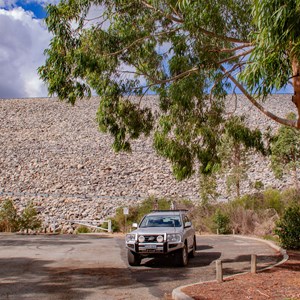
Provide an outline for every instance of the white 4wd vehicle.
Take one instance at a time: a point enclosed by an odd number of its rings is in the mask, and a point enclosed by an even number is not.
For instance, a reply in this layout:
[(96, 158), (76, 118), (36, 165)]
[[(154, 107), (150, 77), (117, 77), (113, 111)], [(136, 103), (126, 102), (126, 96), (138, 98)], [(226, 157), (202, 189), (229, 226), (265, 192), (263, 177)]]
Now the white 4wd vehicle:
[(195, 255), (196, 247), (196, 242), (195, 231), (189, 219), (188, 219), (186, 210), (165, 210), (161, 211), (154, 211), (144, 216), (139, 225), (133, 224), (137, 229), (126, 235), (126, 246), (128, 250), (128, 261), (129, 265), (134, 266), (140, 265), (142, 258), (148, 257), (152, 257), (160, 255), (172, 255), (175, 259), (175, 264), (179, 266), (186, 266), (188, 262), (188, 256), (192, 257)]

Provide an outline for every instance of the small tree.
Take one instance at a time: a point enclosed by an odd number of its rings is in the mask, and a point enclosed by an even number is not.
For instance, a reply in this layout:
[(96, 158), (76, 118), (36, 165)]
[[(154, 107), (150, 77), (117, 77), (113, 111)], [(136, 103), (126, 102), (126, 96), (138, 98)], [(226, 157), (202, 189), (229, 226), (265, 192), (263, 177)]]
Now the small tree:
[(14, 232), (19, 230), (19, 218), (17, 214), (17, 211), (13, 204), (13, 201), (9, 199), (6, 199), (3, 203), (0, 210), (0, 229), (1, 231), (10, 232)]
[(229, 227), (230, 221), (230, 219), (228, 215), (224, 213), (219, 209), (217, 209), (213, 217), (213, 222), (215, 227), (218, 231), (220, 234), (224, 234), (229, 233), (230, 229)]
[(234, 187), (237, 197), (240, 198), (240, 192), (241, 182), (247, 178), (246, 171), (248, 167), (247, 158), (251, 151), (256, 150), (263, 154), (266, 152), (262, 141), (262, 136), (259, 130), (251, 130), (245, 126), (244, 117), (233, 117), (225, 124), (225, 132), (221, 138), (221, 145), (219, 148), (219, 153), (222, 163), (221, 171), (226, 172), (227, 174), (227, 185), (230, 191)]
[[(297, 174), (300, 164), (300, 132), (293, 128), (286, 126), (281, 126), (278, 131), (276, 135), (272, 138), (271, 143), (271, 165), (273, 170), (276, 177), (280, 178), (286, 173), (292, 173), (296, 190), (299, 191), (299, 183)], [(293, 120), (295, 119), (295, 115), (291, 113), (287, 118)]]
[(38, 214), (35, 208), (31, 202), (30, 204), (26, 206), (26, 208), (22, 211), (19, 223), (20, 223), (20, 229), (28, 231), (29, 229), (34, 230), (38, 229), (41, 227), (42, 223), (38, 216)]

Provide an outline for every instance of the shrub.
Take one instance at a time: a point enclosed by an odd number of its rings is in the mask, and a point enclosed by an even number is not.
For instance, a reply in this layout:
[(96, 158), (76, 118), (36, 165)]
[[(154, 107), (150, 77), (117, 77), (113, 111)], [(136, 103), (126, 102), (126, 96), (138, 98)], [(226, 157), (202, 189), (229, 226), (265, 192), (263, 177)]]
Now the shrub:
[(289, 206), (293, 204), (293, 203), (300, 204), (300, 192), (293, 188), (290, 188), (283, 191), (282, 190), (281, 197), (283, 202), (285, 206)]
[(81, 226), (77, 227), (76, 232), (76, 234), (86, 233), (90, 233), (91, 232), (90, 228), (86, 227), (88, 226), (80, 225)]
[(229, 217), (231, 225), (231, 226), (235, 231), (236, 233), (245, 234), (252, 234), (255, 229), (256, 222), (258, 218), (257, 214), (254, 210), (248, 209), (246, 209), (241, 206), (233, 208), (231, 206), (229, 209)]
[[(111, 219), (111, 228), (112, 232), (118, 232), (120, 231), (120, 227), (118, 222), (117, 222), (115, 218), (109, 218), (110, 221)], [(108, 229), (108, 222), (103, 222), (100, 226), (103, 228)], [(100, 231), (101, 233), (101, 230)]]
[(214, 229), (218, 229), (219, 233), (221, 234), (225, 234), (230, 232), (229, 223), (230, 225), (230, 219), (228, 215), (224, 213), (222, 213), (220, 209), (217, 209), (217, 210), (213, 216)]
[(13, 204), (13, 201), (9, 199), (6, 199), (2, 204), (0, 211), (0, 230), (6, 232), (15, 232), (19, 230), (19, 224), (20, 220), (17, 214), (17, 211)]
[(36, 230), (40, 228), (42, 224), (41, 220), (39, 219), (38, 214), (35, 208), (31, 202), (29, 205), (28, 204), (24, 210), (23, 210), (19, 219), (19, 229), (28, 231), (29, 229), (34, 230)]
[(254, 210), (256, 211), (262, 209), (264, 206), (264, 199), (262, 194), (260, 193), (256, 193), (252, 194), (247, 194), (240, 198), (237, 198), (229, 203), (232, 208), (244, 207), (242, 208), (249, 210)]
[(300, 249), (300, 205), (295, 204), (287, 208), (283, 215), (279, 220), (276, 225), (275, 233), (278, 235), (280, 240), (283, 247), (287, 249), (292, 249), (296, 250)]
[(18, 213), (16, 209), (12, 200), (7, 198), (2, 204), (0, 211), (0, 231), (11, 232), (16, 232), (22, 230), (35, 230), (41, 227), (42, 223), (40, 219), (38, 218), (38, 214), (32, 203), (26, 206), (26, 208), (22, 211), (20, 215)]
[(258, 180), (257, 182), (256, 180), (253, 184), (253, 186), (256, 190), (260, 190), (264, 188), (264, 185), (262, 181)]
[(281, 199), (281, 195), (280, 191), (273, 189), (269, 189), (263, 192), (264, 199), (264, 208), (268, 209), (270, 208), (274, 208), (277, 212), (278, 214), (282, 214), (282, 213), (284, 210), (284, 204), (282, 200)]

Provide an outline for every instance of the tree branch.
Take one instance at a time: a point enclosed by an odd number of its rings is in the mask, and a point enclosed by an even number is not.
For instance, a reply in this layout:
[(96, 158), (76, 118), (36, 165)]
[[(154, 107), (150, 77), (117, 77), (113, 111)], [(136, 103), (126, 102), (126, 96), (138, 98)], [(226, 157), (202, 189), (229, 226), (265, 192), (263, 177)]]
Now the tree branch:
[[(167, 18), (175, 22), (180, 23), (184, 23), (184, 21), (180, 18), (174, 17), (173, 15), (169, 14), (165, 15), (163, 15)], [(142, 1), (142, 4), (148, 8), (149, 8), (159, 13), (163, 14), (163, 12), (155, 8), (155, 7), (144, 1)]]
[(156, 37), (172, 33), (178, 31), (180, 29), (179, 27), (174, 29), (173, 30), (161, 32), (152, 35), (148, 35), (138, 39), (134, 41), (129, 45), (115, 52), (111, 53), (104, 54), (104, 57), (114, 56), (120, 54), (125, 51), (129, 49), (140, 42), (147, 39), (152, 37)]
[(209, 52), (227, 53), (234, 52), (238, 50), (239, 50), (249, 47), (253, 46), (253, 44), (251, 43), (247, 43), (243, 44), (237, 47), (233, 48), (228, 48), (220, 49), (210, 50)]
[(223, 65), (222, 64), (224, 63), (235, 59), (241, 57), (246, 56), (246, 55), (251, 53), (253, 50), (254, 49), (249, 49), (249, 50), (236, 55), (230, 57), (218, 62), (217, 64)]
[(267, 110), (252, 97), (243, 86), (243, 85), (238, 82), (229, 72), (228, 74), (226, 70), (221, 64), (220, 69), (223, 71), (221, 72), (227, 73), (228, 78), (236, 85), (247, 98), (250, 102), (264, 114), (268, 117), (281, 124), (284, 125), (296, 128), (298, 128), (297, 125), (297, 121), (290, 120), (284, 119), (275, 115), (269, 111)]
[[(199, 27), (198, 30), (208, 36), (214, 37), (219, 39), (235, 43), (241, 43), (245, 44), (250, 42), (246, 40), (242, 40), (235, 38), (224, 36), (219, 35), (213, 32), (207, 30), (203, 28)], [(142, 4), (146, 7), (155, 11), (161, 14), (165, 17), (172, 21), (182, 24), (184, 23), (184, 20), (181, 18), (177, 18), (170, 14), (163, 14), (165, 13), (157, 9), (156, 8), (145, 1), (142, 1)]]
[(199, 67), (195, 67), (191, 69), (181, 73), (173, 77), (172, 77), (162, 80), (154, 78), (148, 74), (144, 74), (144, 76), (148, 77), (152, 82), (153, 80), (153, 85), (159, 84), (163, 84), (171, 82), (188, 76), (192, 74), (193, 73), (197, 73), (195, 72), (199, 71)]

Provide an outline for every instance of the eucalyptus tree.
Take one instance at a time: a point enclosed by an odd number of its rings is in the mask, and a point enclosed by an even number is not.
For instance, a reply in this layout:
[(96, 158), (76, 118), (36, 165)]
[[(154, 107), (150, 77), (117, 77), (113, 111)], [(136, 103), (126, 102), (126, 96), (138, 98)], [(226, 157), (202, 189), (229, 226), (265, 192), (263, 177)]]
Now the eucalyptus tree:
[[(299, 114), (300, 106), (300, 65), (300, 0), (208, 0), (204, 1), (180, 0), (63, 0), (57, 5), (48, 5), (46, 24), (53, 36), (48, 49), (45, 50), (46, 60), (45, 65), (39, 68), (40, 77), (48, 84), (49, 95), (56, 95), (61, 99), (74, 104), (76, 100), (91, 95), (92, 90), (101, 97), (97, 118), (100, 130), (111, 133), (114, 138), (113, 146), (116, 151), (125, 150), (130, 151), (130, 141), (137, 138), (142, 134), (148, 135), (154, 130), (154, 144), (157, 151), (172, 162), (174, 173), (179, 180), (191, 176), (197, 164), (202, 174), (210, 174), (220, 163), (217, 149), (220, 143), (219, 137), (224, 131), (225, 111), (225, 97), (229, 87), (238, 87), (251, 103), (263, 113), (277, 122), (300, 129), (300, 121), (288, 120), (275, 115), (260, 103), (273, 91), (286, 86), (291, 82), (295, 92), (293, 99)], [(152, 107), (146, 103), (148, 98), (143, 96), (149, 91), (158, 94), (159, 113), (154, 117)], [(129, 96), (138, 96), (138, 101)]]
[[(294, 180), (295, 190), (300, 191), (298, 175), (300, 164), (300, 132), (293, 128), (286, 126), (281, 126), (276, 134), (271, 141), (271, 165), (276, 177), (281, 178), (283, 174), (287, 174), (291, 173), (292, 177)], [(294, 114), (289, 114), (288, 118), (292, 120), (296, 118)]]
[(229, 191), (234, 190), (238, 199), (240, 196), (241, 184), (247, 177), (247, 171), (249, 164), (248, 158), (252, 151), (256, 151), (264, 155), (266, 154), (266, 150), (264, 146), (261, 132), (258, 129), (252, 130), (246, 127), (243, 117), (233, 117), (226, 122), (224, 133), (221, 137), (221, 142), (219, 148), (219, 155), (222, 160), (222, 165), (221, 172), (225, 173), (226, 181)]

